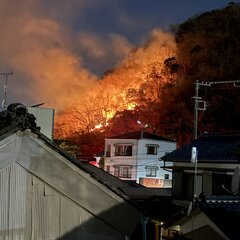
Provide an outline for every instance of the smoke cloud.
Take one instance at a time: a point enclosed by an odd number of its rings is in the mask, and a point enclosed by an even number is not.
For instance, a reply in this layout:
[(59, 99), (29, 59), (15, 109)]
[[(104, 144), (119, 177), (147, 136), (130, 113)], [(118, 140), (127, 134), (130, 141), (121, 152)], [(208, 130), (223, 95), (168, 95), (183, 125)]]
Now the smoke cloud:
[[(89, 66), (91, 61), (97, 66), (98, 62), (105, 63), (112, 61), (117, 62), (124, 58), (132, 45), (121, 35), (109, 34), (107, 41), (96, 35), (82, 31), (75, 32), (71, 22), (76, 16), (76, 11), (79, 14), (92, 4), (96, 4), (95, 1), (76, 1), (65, 1), (38, 1), (24, 0), (20, 2), (0, 1), (0, 25), (1, 29), (0, 46), (0, 53), (1, 59), (0, 72), (6, 72), (11, 71), (14, 73), (13, 77), (9, 78), (7, 103), (14, 101), (22, 102), (27, 105), (31, 105), (43, 102), (47, 104), (45, 106), (52, 107), (58, 110), (62, 110), (67, 106), (80, 99), (98, 80), (98, 76), (90, 70)], [(4, 79), (2, 75), (0, 85), (3, 88)]]

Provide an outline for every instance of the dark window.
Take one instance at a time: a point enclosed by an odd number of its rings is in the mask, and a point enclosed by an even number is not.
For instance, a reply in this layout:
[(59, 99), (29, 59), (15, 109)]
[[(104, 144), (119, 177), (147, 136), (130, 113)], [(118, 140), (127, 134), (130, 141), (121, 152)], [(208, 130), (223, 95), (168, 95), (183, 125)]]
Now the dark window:
[(115, 156), (132, 156), (132, 145), (116, 145), (115, 148)]
[(164, 174), (164, 179), (169, 179), (169, 174)]
[(150, 155), (157, 155), (157, 151), (158, 145), (146, 145), (147, 147), (147, 154)]
[(107, 145), (106, 153), (106, 157), (111, 157), (111, 145)]

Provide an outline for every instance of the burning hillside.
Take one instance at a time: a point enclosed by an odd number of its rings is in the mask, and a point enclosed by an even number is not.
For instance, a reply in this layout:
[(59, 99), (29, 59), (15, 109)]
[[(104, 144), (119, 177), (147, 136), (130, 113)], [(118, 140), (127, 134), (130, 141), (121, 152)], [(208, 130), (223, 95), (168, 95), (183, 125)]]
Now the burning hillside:
[[(137, 91), (148, 81), (153, 80), (156, 84), (161, 84), (168, 81), (168, 79), (164, 77), (164, 73), (162, 71), (164, 67), (164, 61), (168, 58), (172, 57), (175, 52), (175, 46), (173, 36), (158, 29), (155, 29), (152, 33), (150, 40), (142, 47), (133, 50), (123, 62), (113, 70), (107, 74), (90, 89), (85, 92), (84, 96), (75, 101), (71, 104), (60, 114), (56, 117), (56, 137), (58, 138), (70, 136), (71, 134), (83, 131), (88, 132), (92, 131), (97, 126), (106, 126), (108, 121), (113, 117), (116, 112), (126, 110), (124, 109), (132, 110), (135, 106), (137, 104), (134, 98), (129, 98), (129, 92)], [(153, 72), (158, 75), (158, 83), (156, 81), (156, 76), (152, 76)]]

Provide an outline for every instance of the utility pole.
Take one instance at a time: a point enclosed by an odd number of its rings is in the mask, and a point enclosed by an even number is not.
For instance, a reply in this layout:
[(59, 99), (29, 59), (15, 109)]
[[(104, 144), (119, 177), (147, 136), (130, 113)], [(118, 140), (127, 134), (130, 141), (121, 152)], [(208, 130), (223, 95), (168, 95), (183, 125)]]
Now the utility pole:
[[(198, 138), (197, 137), (198, 127), (198, 111), (200, 110), (205, 111), (206, 109), (206, 101), (202, 101), (201, 99), (203, 98), (199, 97), (199, 87), (202, 86), (210, 86), (209, 83), (199, 82), (199, 80), (196, 80), (195, 85), (195, 96), (193, 97), (195, 101), (194, 106), (194, 127), (193, 131), (194, 139)], [(200, 107), (200, 104), (203, 104), (203, 107)]]
[[(216, 84), (228, 84), (233, 83), (234, 87), (240, 87), (240, 86), (237, 85), (237, 83), (240, 83), (240, 80), (221, 81), (211, 82), (199, 82), (199, 80), (196, 80), (195, 85), (195, 96), (192, 98), (195, 100), (194, 103), (194, 126), (193, 131), (194, 139), (198, 138), (197, 137), (198, 127), (198, 112), (199, 110), (204, 111), (206, 110), (206, 105), (207, 107), (206, 101), (200, 100), (203, 98), (199, 97), (199, 87), (202, 86), (209, 87)], [(200, 104), (203, 104), (201, 108), (200, 105)]]
[(9, 75), (13, 75), (13, 72), (2, 72), (4, 73), (0, 73), (0, 75), (5, 76), (4, 92), (4, 98), (2, 102), (2, 109), (5, 110), (7, 109), (7, 87), (8, 77)]

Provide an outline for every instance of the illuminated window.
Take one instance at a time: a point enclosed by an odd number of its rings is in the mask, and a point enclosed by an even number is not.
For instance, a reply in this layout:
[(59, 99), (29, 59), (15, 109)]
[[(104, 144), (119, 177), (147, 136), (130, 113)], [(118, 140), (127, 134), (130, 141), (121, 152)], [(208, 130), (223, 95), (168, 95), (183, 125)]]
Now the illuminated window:
[(157, 173), (158, 167), (154, 166), (147, 166), (145, 167), (146, 171), (146, 177), (156, 177), (157, 175)]
[(159, 146), (160, 145), (148, 144), (146, 145), (147, 149), (147, 154), (150, 155), (157, 155), (157, 149)]
[(132, 166), (122, 165), (115, 165), (114, 168), (114, 176), (122, 178), (131, 178), (132, 174)]
[(115, 156), (132, 156), (132, 145), (128, 144), (129, 145), (123, 144), (116, 144), (115, 147)]

